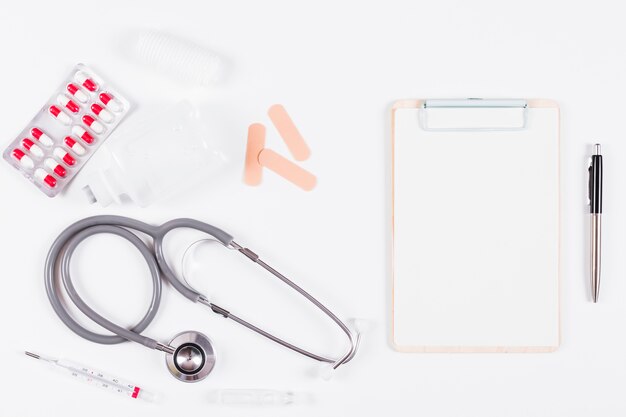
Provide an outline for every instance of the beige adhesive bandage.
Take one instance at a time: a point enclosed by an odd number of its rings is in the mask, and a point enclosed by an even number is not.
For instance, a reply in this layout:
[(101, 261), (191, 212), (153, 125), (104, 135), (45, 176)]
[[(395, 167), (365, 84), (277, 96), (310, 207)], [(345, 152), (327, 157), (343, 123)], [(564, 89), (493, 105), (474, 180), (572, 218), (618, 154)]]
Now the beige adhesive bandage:
[(268, 113), (269, 117), (283, 139), (292, 155), (296, 160), (301, 161), (308, 159), (311, 153), (308, 146), (283, 106), (279, 104), (275, 104), (269, 108)]
[(302, 189), (306, 191), (311, 191), (316, 185), (317, 180), (314, 175), (273, 151), (268, 149), (263, 149), (258, 156), (258, 162), (263, 166), (273, 171)]
[(259, 123), (254, 123), (249, 126), (245, 163), (244, 178), (244, 182), (249, 185), (255, 186), (260, 184), (262, 179), (262, 167), (259, 163), (259, 156), (265, 145), (265, 126)]

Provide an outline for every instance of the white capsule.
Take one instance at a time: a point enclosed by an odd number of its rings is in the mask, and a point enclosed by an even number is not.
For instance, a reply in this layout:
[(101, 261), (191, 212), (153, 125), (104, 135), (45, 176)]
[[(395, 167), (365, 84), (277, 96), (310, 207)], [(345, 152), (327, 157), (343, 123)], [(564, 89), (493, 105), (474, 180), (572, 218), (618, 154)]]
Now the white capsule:
[(108, 108), (114, 112), (118, 113), (122, 111), (122, 106), (112, 94), (106, 92), (99, 94), (100, 101)]
[(34, 164), (33, 160), (29, 157), (28, 156), (24, 156), (20, 161), (20, 163), (24, 168), (28, 169), (32, 169), (34, 168)]
[(56, 106), (55, 107), (54, 105), (49, 107), (49, 112), (54, 118), (60, 122), (65, 125), (69, 125), (71, 122), (71, 118), (62, 110)]
[(104, 122), (109, 123), (113, 120), (114, 116), (109, 111), (105, 109), (100, 105), (96, 103), (95, 103), (91, 105), (91, 110), (104, 121)]
[(36, 139), (43, 145), (47, 147), (49, 147), (53, 145), (53, 140), (40, 129), (36, 127), (35, 127), (31, 129), (31, 135)]
[(57, 100), (60, 105), (73, 113), (77, 113), (80, 109), (80, 107), (72, 100), (63, 94), (59, 95), (58, 94)]
[(114, 117), (112, 114), (112, 113), (105, 109), (102, 109), (98, 115), (101, 119), (107, 123), (109, 123), (113, 121)]
[(66, 165), (70, 166), (74, 166), (76, 162), (75, 158), (63, 149), (59, 147), (58, 147), (54, 149), (53, 154), (59, 159), (63, 161)]
[(44, 152), (43, 151), (39, 146), (35, 145), (34, 145), (30, 148), (30, 152), (38, 158), (42, 158), (44, 156)]
[(87, 102), (88, 98), (88, 96), (80, 90), (77, 90), (74, 96), (80, 101), (84, 103)]
[(91, 79), (89, 75), (82, 71), (78, 71), (75, 75), (74, 77), (77, 82), (86, 89), (91, 92), (94, 92), (98, 90), (98, 85)]
[(84, 147), (71, 137), (67, 136), (64, 140), (65, 144), (75, 153), (80, 156), (84, 155), (86, 151)]
[(35, 172), (34, 174), (35, 178), (39, 180), (42, 183), (46, 184), (48, 187), (53, 188), (56, 186), (56, 180), (52, 175), (48, 174), (48, 172), (41, 168), (38, 168)]
[(83, 103), (87, 102), (89, 98), (76, 84), (70, 83), (67, 86), (67, 88), (68, 92), (72, 95), (79, 101)]
[(98, 134), (102, 133), (104, 130), (104, 126), (94, 118), (92, 116), (88, 115), (84, 115), (82, 119), (83, 122), (95, 132)]
[(107, 123), (111, 123), (113, 121), (114, 117), (111, 112), (108, 111), (104, 109), (99, 113), (99, 117), (104, 121)]
[(72, 133), (81, 139), (88, 144), (92, 144), (94, 140), (93, 136), (86, 131), (86, 130), (81, 127), (76, 125), (72, 129)]
[(65, 177), (67, 172), (65, 168), (52, 158), (47, 158), (44, 163), (46, 167), (60, 177), (63, 178)]
[(34, 168), (34, 161), (21, 150), (19, 149), (15, 149), (12, 153), (12, 155), (15, 159), (19, 161), (20, 165), (24, 168), (29, 170)]
[(22, 140), (22, 144), (25, 149), (26, 149), (33, 155), (37, 158), (39, 158), (43, 157), (44, 153), (42, 149), (31, 140), (27, 138)]

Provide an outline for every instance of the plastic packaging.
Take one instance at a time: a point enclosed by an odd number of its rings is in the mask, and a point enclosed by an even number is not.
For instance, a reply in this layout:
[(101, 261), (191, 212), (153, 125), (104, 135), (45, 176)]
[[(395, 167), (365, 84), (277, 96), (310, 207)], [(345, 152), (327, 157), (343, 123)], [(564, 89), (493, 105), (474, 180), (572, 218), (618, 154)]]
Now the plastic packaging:
[(213, 390), (209, 393), (209, 399), (211, 403), (234, 406), (279, 406), (290, 405), (298, 402), (302, 402), (302, 396), (297, 395), (291, 391), (285, 391), (261, 389), (219, 389)]
[(194, 43), (158, 32), (148, 31), (140, 34), (135, 45), (134, 54), (138, 60), (159, 71), (184, 81), (205, 86), (213, 85), (220, 77), (222, 70), (222, 60), (214, 53)]
[(83, 189), (91, 202), (97, 202), (103, 206), (107, 206), (113, 202), (120, 203), (130, 200), (143, 208), (160, 199), (185, 190), (216, 173), (226, 162), (226, 156), (214, 146), (206, 126), (202, 124), (196, 110), (189, 102), (184, 101), (160, 114), (157, 114), (132, 133), (119, 138), (102, 148), (98, 156), (101, 161), (99, 169), (88, 178), (87, 184)]
[(12, 165), (49, 197), (53, 197), (60, 193), (128, 113), (130, 106), (129, 102), (91, 69), (82, 64), (78, 64), (41, 109), (3, 153), (3, 158)]

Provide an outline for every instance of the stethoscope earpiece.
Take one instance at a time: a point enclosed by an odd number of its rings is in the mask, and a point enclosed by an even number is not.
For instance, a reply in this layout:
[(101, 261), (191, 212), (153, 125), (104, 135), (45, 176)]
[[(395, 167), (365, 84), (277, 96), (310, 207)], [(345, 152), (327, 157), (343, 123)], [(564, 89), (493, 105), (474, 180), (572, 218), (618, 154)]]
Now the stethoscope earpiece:
[(185, 331), (177, 335), (170, 341), (169, 346), (175, 349), (173, 353), (166, 353), (166, 364), (169, 371), (174, 377), (183, 382), (195, 382), (200, 381), (207, 377), (212, 370), (215, 364), (216, 358), (210, 339), (202, 333), (195, 331)]

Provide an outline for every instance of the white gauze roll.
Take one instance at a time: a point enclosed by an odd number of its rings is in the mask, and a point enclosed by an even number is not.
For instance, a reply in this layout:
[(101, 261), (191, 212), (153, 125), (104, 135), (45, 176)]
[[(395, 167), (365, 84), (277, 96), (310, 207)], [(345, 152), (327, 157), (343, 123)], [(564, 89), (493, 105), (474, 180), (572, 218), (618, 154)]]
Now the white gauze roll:
[(222, 61), (215, 53), (191, 42), (158, 32), (148, 31), (140, 34), (135, 45), (135, 53), (138, 59), (144, 63), (163, 73), (187, 82), (207, 86), (215, 83), (220, 77), (222, 69)]

